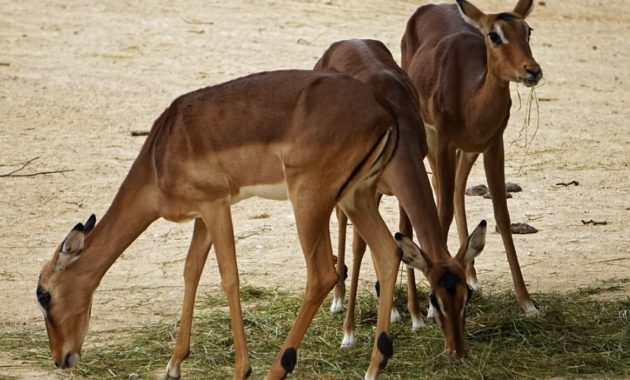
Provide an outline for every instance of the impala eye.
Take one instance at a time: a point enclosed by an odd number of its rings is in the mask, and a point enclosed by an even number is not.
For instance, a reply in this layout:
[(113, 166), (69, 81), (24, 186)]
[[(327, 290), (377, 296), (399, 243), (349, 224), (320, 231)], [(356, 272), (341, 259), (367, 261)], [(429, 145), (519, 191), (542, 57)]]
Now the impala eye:
[(36, 290), (37, 299), (40, 304), (44, 310), (48, 310), (50, 306), (51, 297), (50, 293), (46, 291), (42, 288), (39, 285)]
[(498, 45), (502, 43), (502, 42), (501, 38), (498, 33), (492, 31), (488, 33), (488, 36), (493, 44)]

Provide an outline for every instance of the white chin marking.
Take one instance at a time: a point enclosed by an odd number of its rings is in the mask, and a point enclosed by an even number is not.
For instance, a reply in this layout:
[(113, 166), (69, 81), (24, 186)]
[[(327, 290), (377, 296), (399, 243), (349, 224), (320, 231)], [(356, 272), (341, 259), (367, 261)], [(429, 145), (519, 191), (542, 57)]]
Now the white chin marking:
[(472, 289), (474, 292), (478, 292), (481, 291), (481, 286), (477, 279), (475, 279), (467, 283)]
[(393, 307), (390, 314), (390, 322), (392, 323), (396, 323), (400, 321), (401, 320), (401, 316), (398, 310), (394, 307)]
[(341, 345), (341, 349), (346, 349), (351, 347), (354, 346), (355, 342), (353, 332), (349, 332), (351, 333), (344, 333), (344, 336)]
[(343, 306), (343, 298), (339, 298), (334, 297), (330, 307), (330, 312), (334, 314), (334, 313), (338, 313), (342, 311), (344, 307)]
[(411, 317), (412, 321), (412, 331), (416, 331), (427, 326), (423, 319), (419, 316), (413, 315), (412, 313)]

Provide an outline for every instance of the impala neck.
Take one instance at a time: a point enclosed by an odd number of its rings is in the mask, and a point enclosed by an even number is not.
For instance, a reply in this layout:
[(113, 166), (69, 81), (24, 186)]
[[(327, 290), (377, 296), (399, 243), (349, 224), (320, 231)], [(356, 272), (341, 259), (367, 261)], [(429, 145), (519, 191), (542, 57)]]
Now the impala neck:
[(477, 118), (484, 121), (479, 123), (475, 120), (474, 125), (483, 124), (487, 126), (492, 125), (499, 125), (505, 118), (505, 113), (509, 111), (510, 105), (509, 82), (496, 75), (492, 69), (487, 64), (491, 59), (488, 52), (486, 60), (485, 71), (480, 76), (480, 78), (476, 86), (476, 90), (470, 102), (464, 102), (467, 106), (469, 115), (477, 115)]
[(159, 217), (152, 193), (146, 172), (153, 172), (149, 170), (140, 170), (139, 158), (134, 164), (127, 177), (121, 186), (113, 202), (93, 231), (86, 236), (85, 245), (81, 258), (77, 263), (82, 265), (78, 269), (81, 275), (90, 276), (95, 289), (104, 275), (114, 262), (135, 239), (154, 221)]

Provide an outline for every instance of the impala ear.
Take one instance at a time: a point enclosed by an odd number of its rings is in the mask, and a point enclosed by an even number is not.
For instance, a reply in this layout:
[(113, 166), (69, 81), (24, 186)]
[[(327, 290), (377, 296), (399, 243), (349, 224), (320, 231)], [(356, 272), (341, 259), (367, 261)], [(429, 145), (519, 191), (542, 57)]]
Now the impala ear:
[(533, 9), (533, 0), (519, 0), (513, 11), (513, 12), (522, 18), (525, 19)]
[(79, 257), (84, 247), (85, 227), (83, 224), (79, 223), (72, 229), (62, 244), (56, 264), (56, 270), (63, 270), (80, 258)]
[(94, 214), (91, 214), (84, 226), (84, 234), (87, 234), (91, 232), (94, 227), (96, 223), (96, 218)]
[(472, 262), (482, 251), (485, 245), (486, 232), (487, 228), (487, 222), (484, 220), (482, 220), (469, 237), (466, 244), (460, 248), (456, 258), (463, 266), (465, 266)]
[(409, 266), (422, 271), (426, 277), (432, 266), (432, 262), (425, 252), (409, 238), (400, 233), (395, 233), (395, 239), (399, 247), (399, 252), (401, 255), (401, 260)]
[(469, 24), (481, 30), (486, 15), (480, 10), (468, 1), (464, 0), (457, 0), (458, 9), (462, 18)]

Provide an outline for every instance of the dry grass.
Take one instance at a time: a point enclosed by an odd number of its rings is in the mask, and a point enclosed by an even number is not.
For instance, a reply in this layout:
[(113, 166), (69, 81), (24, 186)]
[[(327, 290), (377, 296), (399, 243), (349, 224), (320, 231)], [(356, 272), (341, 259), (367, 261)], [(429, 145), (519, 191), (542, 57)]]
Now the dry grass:
[[(535, 298), (544, 314), (538, 318), (526, 318), (517, 306), (512, 293), (486, 294), (475, 298), (469, 307), (467, 325), (470, 354), (464, 362), (453, 362), (442, 357), (443, 342), (438, 327), (432, 325), (416, 333), (410, 332), (408, 319), (394, 326), (391, 333), (394, 339), (395, 353), (382, 377), (386, 379), (407, 379), (430, 378), (446, 379), (479, 378), (630, 377), (630, 297), (616, 301), (603, 301), (605, 293), (622, 289), (627, 280), (609, 283), (567, 294), (536, 294)], [(372, 296), (365, 292), (359, 301), (358, 326), (355, 348), (340, 351), (342, 315), (332, 315), (323, 307), (317, 315), (298, 353), (298, 364), (292, 379), (338, 379), (361, 378), (367, 366), (372, 342), (376, 303)], [(92, 378), (155, 378), (161, 375), (172, 350), (176, 328), (175, 323), (116, 331), (116, 342), (110, 341), (111, 335), (90, 337), (91, 343), (74, 375)], [(286, 334), (301, 302), (301, 295), (272, 290), (242, 286), (244, 316), (255, 379), (263, 377)], [(224, 297), (202, 293), (195, 321), (191, 356), (183, 364), (184, 378), (225, 379), (232, 377), (233, 357), (229, 318)], [(0, 338), (0, 347), (16, 358), (33, 361), (49, 368), (51, 364), (44, 332), (36, 334), (3, 334)], [(403, 290), (399, 290), (398, 300), (404, 300)], [(405, 310), (401, 303), (398, 310)]]

